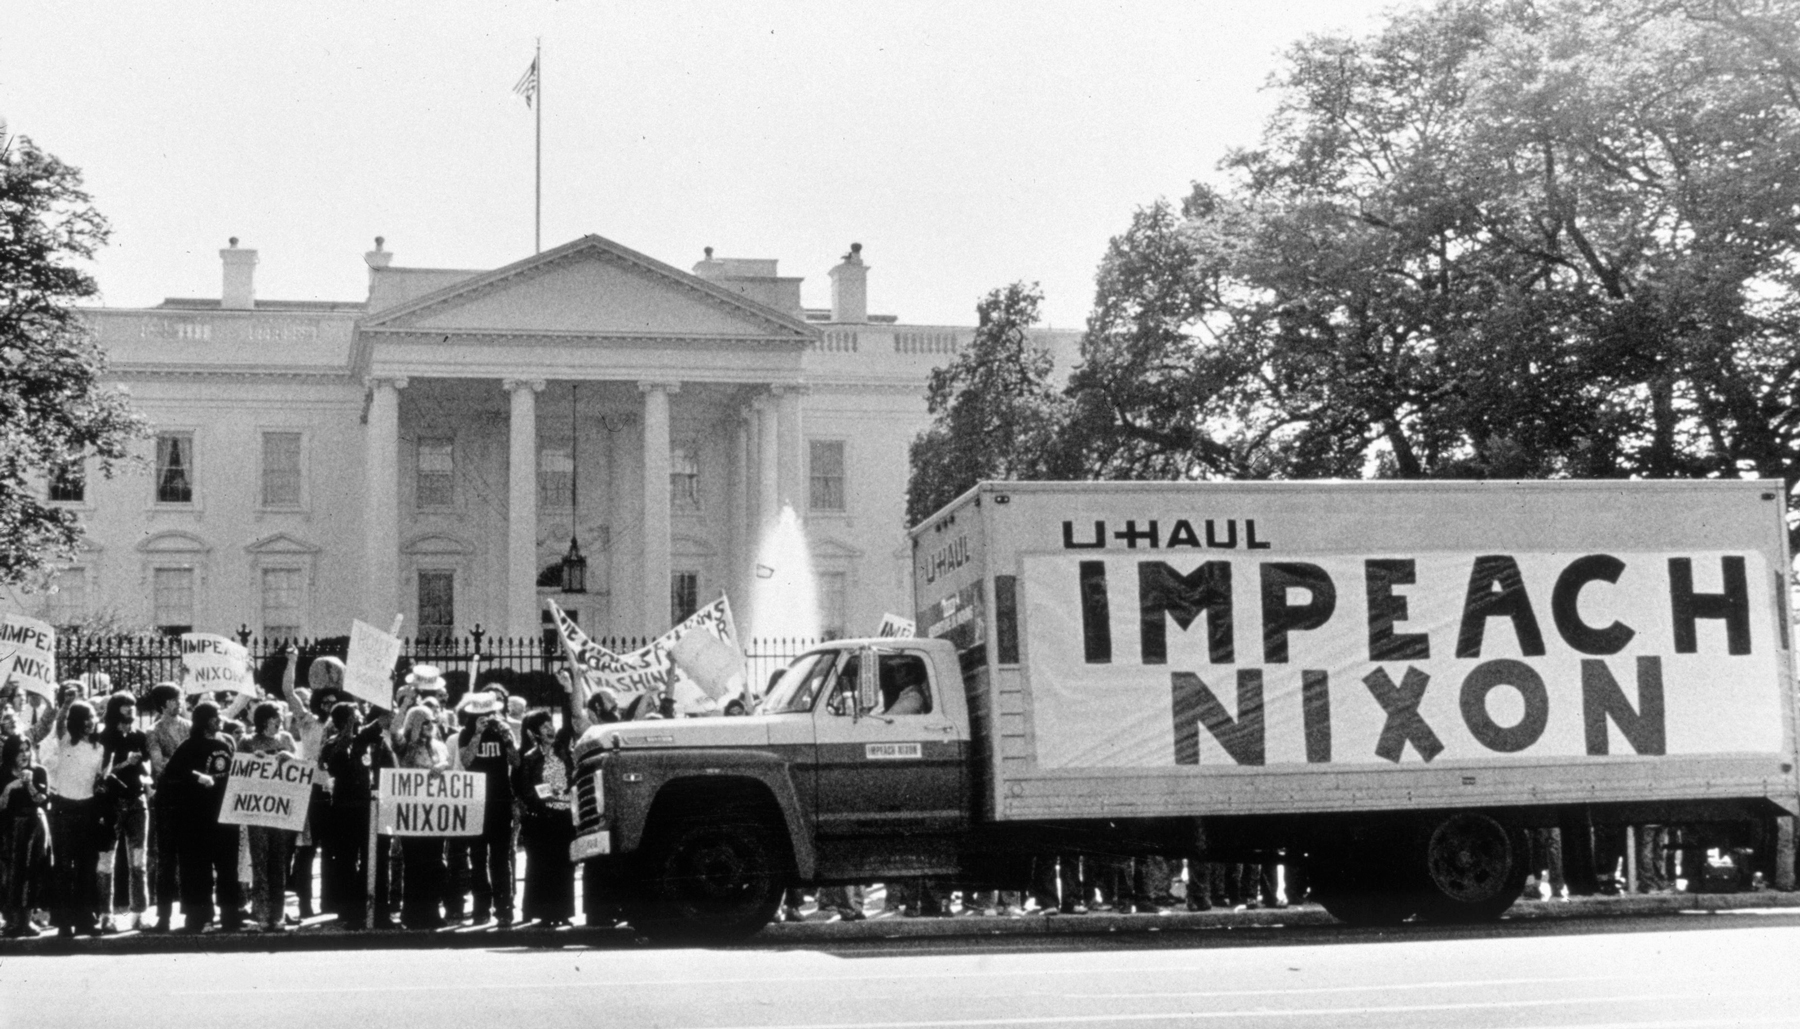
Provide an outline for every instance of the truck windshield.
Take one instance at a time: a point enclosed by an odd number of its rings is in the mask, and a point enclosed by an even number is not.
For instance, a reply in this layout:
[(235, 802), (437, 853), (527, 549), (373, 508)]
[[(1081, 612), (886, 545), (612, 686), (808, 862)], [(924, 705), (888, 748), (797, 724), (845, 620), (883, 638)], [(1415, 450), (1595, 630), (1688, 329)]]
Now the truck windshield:
[(820, 651), (801, 656), (784, 671), (758, 709), (760, 714), (801, 713), (810, 712), (821, 687), (828, 677), (837, 655), (837, 651)]

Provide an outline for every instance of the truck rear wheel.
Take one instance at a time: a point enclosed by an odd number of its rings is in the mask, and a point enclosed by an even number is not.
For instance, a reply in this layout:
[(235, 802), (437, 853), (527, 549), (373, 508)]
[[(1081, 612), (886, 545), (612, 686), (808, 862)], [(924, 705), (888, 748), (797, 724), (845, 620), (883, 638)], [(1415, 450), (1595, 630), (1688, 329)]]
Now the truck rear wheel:
[(1423, 834), (1422, 845), (1427, 890), (1420, 915), (1434, 922), (1465, 923), (1497, 920), (1518, 898), (1528, 877), (1526, 844), (1522, 833), (1484, 814), (1462, 811), (1429, 825)]
[(685, 815), (654, 836), (640, 859), (637, 894), (627, 902), (627, 916), (637, 930), (656, 940), (729, 942), (751, 936), (769, 922), (778, 908), (784, 888), (783, 864), (774, 833), (758, 821), (722, 822), (711, 816)]

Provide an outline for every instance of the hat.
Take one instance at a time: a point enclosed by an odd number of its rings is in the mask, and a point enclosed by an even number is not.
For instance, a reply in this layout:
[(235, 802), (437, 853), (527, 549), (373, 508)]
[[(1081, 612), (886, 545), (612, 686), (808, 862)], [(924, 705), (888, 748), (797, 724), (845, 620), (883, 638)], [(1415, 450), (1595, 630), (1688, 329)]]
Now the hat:
[(497, 697), (486, 690), (472, 692), (465, 696), (457, 707), (459, 713), (480, 716), (497, 713), (502, 710), (501, 704)]
[(433, 665), (418, 664), (407, 674), (405, 682), (420, 692), (445, 693), (447, 689), (440, 670)]

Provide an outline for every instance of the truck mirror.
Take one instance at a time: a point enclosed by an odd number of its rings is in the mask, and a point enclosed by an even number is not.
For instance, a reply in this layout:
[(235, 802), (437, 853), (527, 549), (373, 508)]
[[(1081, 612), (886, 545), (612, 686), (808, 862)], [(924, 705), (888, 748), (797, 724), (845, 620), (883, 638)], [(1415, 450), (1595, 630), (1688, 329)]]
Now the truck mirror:
[(864, 650), (861, 661), (863, 673), (859, 678), (858, 685), (857, 708), (859, 712), (874, 712), (880, 705), (879, 665), (877, 655), (873, 650)]

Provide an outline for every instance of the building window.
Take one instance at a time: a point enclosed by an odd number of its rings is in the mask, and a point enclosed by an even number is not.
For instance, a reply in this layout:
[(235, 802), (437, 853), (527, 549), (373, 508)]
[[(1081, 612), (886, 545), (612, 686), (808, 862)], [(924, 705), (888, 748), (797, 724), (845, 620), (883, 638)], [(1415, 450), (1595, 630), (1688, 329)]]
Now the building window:
[(262, 506), (268, 507), (293, 508), (301, 505), (301, 434), (293, 432), (265, 432), (262, 436)]
[(56, 627), (63, 628), (79, 624), (87, 615), (87, 578), (85, 569), (79, 568), (62, 569), (56, 576), (48, 595), (44, 618)]
[(841, 441), (814, 440), (809, 442), (810, 509), (814, 511), (841, 512), (845, 510), (845, 444)]
[(270, 640), (299, 638), (303, 630), (302, 606), (303, 588), (303, 570), (298, 568), (263, 568), (262, 573), (262, 630), (264, 638)]
[(157, 436), (156, 475), (156, 499), (158, 503), (173, 504), (191, 504), (193, 500), (194, 469), (193, 464), (193, 437), (191, 433), (164, 433)]
[(670, 458), (671, 501), (673, 509), (691, 511), (700, 509), (700, 474), (698, 458), (693, 448), (686, 446), (672, 447)]
[(670, 599), (672, 624), (679, 624), (694, 614), (698, 610), (699, 574), (693, 571), (676, 571), (671, 574), (671, 592)]
[(538, 457), (538, 502), (540, 509), (557, 510), (569, 510), (572, 505), (574, 480), (573, 449), (568, 439), (542, 442)]
[(425, 438), (418, 441), (418, 463), (416, 493), (416, 506), (420, 509), (450, 507), (454, 505), (454, 441), (450, 438)]
[(54, 503), (85, 503), (85, 469), (81, 461), (77, 460), (59, 465), (51, 474), (49, 483), (48, 500)]
[(169, 636), (194, 631), (194, 570), (190, 568), (155, 568), (152, 573), (153, 621), (158, 629)]
[(818, 575), (818, 598), (821, 632), (825, 639), (841, 638), (847, 635), (848, 575), (842, 572), (829, 572)]
[(418, 635), (423, 638), (439, 638), (454, 635), (454, 570), (420, 570), (418, 574)]

